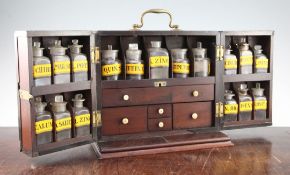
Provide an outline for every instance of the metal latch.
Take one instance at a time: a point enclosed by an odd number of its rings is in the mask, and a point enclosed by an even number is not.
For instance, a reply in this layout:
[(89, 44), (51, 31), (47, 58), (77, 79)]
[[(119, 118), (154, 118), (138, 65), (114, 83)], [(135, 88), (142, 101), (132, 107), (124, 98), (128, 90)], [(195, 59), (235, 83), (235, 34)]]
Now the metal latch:
[(167, 82), (165, 81), (156, 81), (155, 83), (154, 81), (154, 86), (157, 87), (163, 87), (167, 86)]
[(20, 99), (29, 101), (29, 100), (33, 98), (33, 97), (29, 92), (25, 90), (19, 89), (19, 93)]
[(223, 117), (224, 115), (224, 107), (222, 102), (217, 102), (216, 105), (216, 117)]
[(91, 55), (90, 53), (91, 57), (91, 63), (95, 64), (98, 63), (99, 63), (100, 59), (100, 54), (99, 47), (91, 47), (90, 51), (91, 49)]
[(101, 116), (101, 111), (93, 111), (93, 125), (94, 127), (98, 127), (102, 125)]
[(224, 47), (221, 45), (217, 45), (216, 48), (216, 60), (218, 61), (222, 61), (224, 56)]

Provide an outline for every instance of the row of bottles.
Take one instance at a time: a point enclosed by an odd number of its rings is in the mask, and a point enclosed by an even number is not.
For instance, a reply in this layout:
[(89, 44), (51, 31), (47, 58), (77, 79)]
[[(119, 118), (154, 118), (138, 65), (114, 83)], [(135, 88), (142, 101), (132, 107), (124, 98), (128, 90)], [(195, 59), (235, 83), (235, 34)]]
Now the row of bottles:
[(74, 39), (69, 47), (70, 51), (70, 58), (66, 53), (67, 48), (62, 46), (60, 40), (56, 40), (53, 46), (48, 48), (50, 53), (50, 59), (42, 54), (44, 49), (40, 47), (40, 42), (34, 42), (33, 49), (33, 68), (34, 86), (41, 86), (48, 85), (52, 84), (51, 80), (51, 76), (53, 76), (54, 84), (58, 84), (69, 83), (71, 80), (71, 73), (73, 82), (84, 81), (88, 80), (88, 65), (87, 58), (85, 54), (81, 53), (81, 49), (83, 46), (78, 44), (78, 40)]
[(264, 89), (260, 87), (260, 83), (256, 83), (256, 87), (252, 89), (252, 96), (248, 94), (248, 89), (246, 84), (240, 84), (240, 86), (238, 89), (238, 93), (237, 91), (238, 96), (236, 99), (234, 98), (235, 94), (231, 91), (226, 89), (225, 93), (224, 98), (225, 96), (224, 115), (225, 121), (238, 121), (253, 120), (251, 119), (258, 120), (265, 120), (267, 116), (267, 99), (264, 94)]
[[(209, 76), (210, 72), (210, 60), (207, 56), (207, 49), (202, 47), (202, 43), (197, 41), (197, 48), (192, 48), (193, 56), (193, 65), (190, 65), (190, 61), (187, 57), (187, 49), (182, 49), (182, 48), (170, 50), (173, 64), (172, 66), (173, 78), (185, 78), (190, 76), (190, 66), (193, 66), (194, 74), (195, 77), (205, 77)], [(151, 41), (151, 48), (147, 49), (148, 62), (149, 66), (149, 73), (150, 79), (165, 79), (169, 78), (169, 71), (170, 63), (169, 54), (166, 48), (161, 48), (161, 41)], [(138, 49), (138, 44), (134, 43), (130, 43), (128, 49), (126, 52), (126, 58), (125, 62), (126, 70), (126, 75), (127, 79), (131, 80), (132, 79), (139, 80), (144, 78), (144, 62), (145, 61), (141, 60), (142, 51)], [(121, 74), (122, 68), (121, 62), (118, 58), (118, 50), (113, 50), (111, 45), (108, 45), (108, 50), (102, 50), (102, 76), (104, 80), (119, 80)]]
[[(252, 52), (249, 48), (249, 44), (246, 42), (246, 38), (241, 38), (241, 40), (239, 44), (237, 44), (237, 49), (236, 47), (238, 57), (235, 55), (231, 53), (231, 46), (228, 46), (225, 51), (224, 60), (224, 71), (225, 75), (234, 75), (238, 73), (241, 74), (263, 73), (267, 73), (268, 69), (268, 58), (262, 52), (262, 46), (260, 45), (255, 45), (254, 48), (254, 55)], [(239, 58), (239, 64), (238, 61)], [(239, 65), (239, 70), (238, 68)]]
[(45, 110), (47, 103), (42, 101), (41, 97), (35, 97), (35, 108), (36, 116), (35, 129), (37, 144), (41, 144), (50, 143), (54, 141), (60, 141), (65, 139), (72, 138), (72, 133), (74, 133), (74, 137), (86, 136), (90, 134), (90, 114), (89, 109), (83, 106), (84, 99), (82, 94), (76, 94), (72, 100), (74, 104), (72, 111), (72, 117), (67, 108), (67, 102), (64, 101), (62, 95), (56, 95), (54, 100), (51, 104), (51, 113)]

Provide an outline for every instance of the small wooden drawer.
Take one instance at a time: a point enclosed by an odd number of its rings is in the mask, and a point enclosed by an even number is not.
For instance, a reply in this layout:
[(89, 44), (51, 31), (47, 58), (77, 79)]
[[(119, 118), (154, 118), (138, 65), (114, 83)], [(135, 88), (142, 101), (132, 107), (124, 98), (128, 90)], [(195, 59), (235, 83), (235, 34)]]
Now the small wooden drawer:
[(212, 106), (211, 102), (197, 102), (193, 103), (185, 103), (173, 104), (173, 127), (174, 129), (193, 128), (204, 127), (208, 127), (212, 126), (212, 116), (213, 118), (212, 111)]
[(136, 133), (143, 132), (147, 130), (147, 107), (145, 106), (137, 106), (135, 107), (128, 107), (110, 108), (106, 108), (102, 109), (101, 114), (102, 112), (102, 135), (108, 135), (123, 134)]
[(148, 130), (151, 131), (159, 131), (168, 130), (172, 130), (172, 118), (160, 118), (156, 119), (148, 119)]
[(148, 106), (148, 118), (157, 118), (170, 117), (171, 119), (172, 115), (172, 105), (170, 104), (163, 104), (159, 105), (152, 105)]
[(138, 88), (116, 89), (103, 89), (102, 92), (102, 103), (103, 107), (123, 106), (138, 105), (151, 104), (170, 103), (171, 101), (171, 95), (170, 88), (166, 87), (157, 87), (159, 88), (154, 87), (150, 88)]
[(214, 85), (195, 85), (191, 86), (180, 86), (172, 87), (172, 101), (175, 102), (184, 102), (203, 101), (209, 101), (214, 99)]

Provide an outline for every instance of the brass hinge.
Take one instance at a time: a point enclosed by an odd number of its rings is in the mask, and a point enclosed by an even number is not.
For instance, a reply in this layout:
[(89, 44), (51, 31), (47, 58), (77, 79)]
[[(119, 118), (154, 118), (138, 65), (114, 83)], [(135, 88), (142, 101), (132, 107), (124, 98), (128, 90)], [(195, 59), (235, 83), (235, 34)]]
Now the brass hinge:
[(154, 83), (154, 87), (163, 87), (167, 86), (167, 82), (165, 81), (157, 81), (155, 82)]
[(91, 55), (90, 53), (91, 57), (91, 63), (95, 64), (98, 63), (99, 63), (100, 59), (100, 54), (99, 47), (91, 47)]
[(216, 105), (216, 117), (223, 117), (224, 115), (224, 107), (222, 102), (217, 102)]
[(101, 111), (93, 111), (93, 125), (94, 127), (98, 127), (102, 125), (101, 116)]
[(19, 89), (19, 95), (20, 99), (29, 101), (29, 100), (33, 98), (33, 97), (29, 92), (25, 90)]
[(224, 56), (224, 47), (221, 45), (217, 45), (216, 48), (216, 60), (218, 61), (222, 61)]

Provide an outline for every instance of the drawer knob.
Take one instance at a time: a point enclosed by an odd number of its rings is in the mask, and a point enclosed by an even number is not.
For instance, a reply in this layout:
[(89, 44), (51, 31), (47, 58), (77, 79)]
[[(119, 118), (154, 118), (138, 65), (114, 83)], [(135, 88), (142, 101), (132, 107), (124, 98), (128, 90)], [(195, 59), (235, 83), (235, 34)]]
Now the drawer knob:
[(158, 111), (158, 112), (161, 116), (164, 112), (164, 109), (162, 108), (161, 107)]
[(195, 98), (196, 97), (199, 95), (199, 92), (196, 90), (194, 90), (192, 94)]
[(128, 118), (123, 118), (122, 120), (122, 124), (127, 125), (129, 121)]
[(198, 114), (197, 113), (193, 113), (191, 117), (193, 118), (191, 119), (197, 119), (198, 118)]
[(164, 127), (164, 123), (163, 122), (159, 122), (158, 124), (159, 128), (163, 128)]
[(128, 101), (129, 99), (129, 95), (124, 95), (123, 98), (123, 100)]

